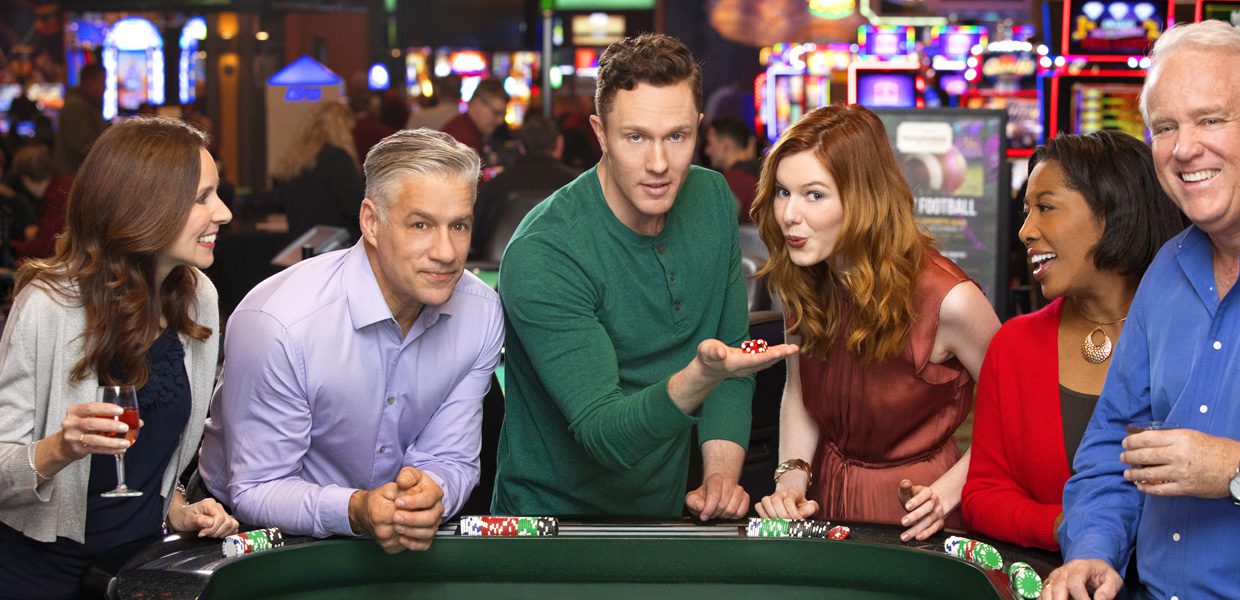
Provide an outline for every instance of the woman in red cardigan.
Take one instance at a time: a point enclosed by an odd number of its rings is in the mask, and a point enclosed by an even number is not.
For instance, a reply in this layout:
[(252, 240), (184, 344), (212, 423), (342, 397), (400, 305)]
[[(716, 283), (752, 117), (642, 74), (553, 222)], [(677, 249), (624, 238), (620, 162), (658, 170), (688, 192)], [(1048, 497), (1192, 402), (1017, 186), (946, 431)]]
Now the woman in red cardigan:
[(1025, 202), (1026, 220), (1019, 233), (1044, 295), (1055, 300), (1039, 311), (1009, 320), (992, 339), (980, 374), (974, 426), (971, 463), (962, 498), (962, 513), (970, 528), (988, 536), (1024, 546), (1058, 551), (1056, 531), (1062, 519), (1062, 493), (1075, 453), (1105, 381), (1110, 358), (1140, 278), (1160, 247), (1183, 227), (1182, 217), (1157, 182), (1149, 147), (1136, 138), (1112, 130), (1085, 135), (1059, 135), (1032, 154)]

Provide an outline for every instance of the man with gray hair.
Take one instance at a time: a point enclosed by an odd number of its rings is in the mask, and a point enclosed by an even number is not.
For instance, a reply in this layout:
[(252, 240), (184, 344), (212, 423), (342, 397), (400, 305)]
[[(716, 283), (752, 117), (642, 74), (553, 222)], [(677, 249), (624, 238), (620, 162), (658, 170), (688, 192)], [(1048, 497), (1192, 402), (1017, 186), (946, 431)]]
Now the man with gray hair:
[(200, 473), (208, 490), (246, 523), (312, 536), (351, 535), (372, 537), (387, 552), (428, 548), (440, 521), (458, 511), (479, 479), (481, 404), (498, 361), (503, 338), (503, 316), (497, 294), (463, 267), (470, 240), (479, 163), (476, 153), (445, 134), (423, 129), (399, 131), (378, 143), (365, 158), (366, 196), (359, 209), (362, 238), (354, 247), (311, 258), (257, 285), (227, 321), (224, 369), (214, 397), (201, 452)]
[(1151, 134), (1154, 163), (1162, 187), (1193, 224), (1163, 246), (1146, 272), (1133, 299), (1105, 386), (1075, 458), (1074, 474), (1065, 487), (1063, 522), (1057, 533), (1066, 563), (1047, 578), (1043, 599), (1114, 599), (1122, 586), (1121, 575), (1135, 549), (1141, 589), (1129, 590), (1134, 598), (1235, 598), (1240, 588), (1240, 446), (1240, 314), (1233, 292), (1240, 266), (1240, 61), (1240, 31), (1223, 21), (1208, 21), (1170, 29), (1156, 42), (1141, 98), (1143, 116)]

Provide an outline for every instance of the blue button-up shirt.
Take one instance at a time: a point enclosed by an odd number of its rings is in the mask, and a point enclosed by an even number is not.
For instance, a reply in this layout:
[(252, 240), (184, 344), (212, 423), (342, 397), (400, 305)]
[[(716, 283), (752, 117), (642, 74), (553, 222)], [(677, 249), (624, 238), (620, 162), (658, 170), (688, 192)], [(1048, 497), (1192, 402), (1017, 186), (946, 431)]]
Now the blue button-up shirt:
[(1161, 420), (1220, 437), (1240, 439), (1240, 293), (1234, 287), (1220, 303), (1215, 286), (1210, 240), (1205, 233), (1192, 226), (1165, 244), (1147, 271), (1134, 298), (1102, 394), (1075, 459), (1076, 474), (1067, 483), (1064, 496), (1065, 520), (1058, 533), (1065, 559), (1102, 558), (1122, 574), (1135, 541), (1141, 579), (1152, 597), (1190, 599), (1235, 597), (1240, 590), (1240, 509), (1228, 498), (1159, 497), (1142, 494), (1121, 475), (1128, 466), (1118, 460), (1127, 422)]
[(349, 496), (358, 489), (370, 489), (392, 481), (402, 466), (418, 467), (443, 487), (445, 518), (457, 512), (479, 480), (481, 401), (498, 361), (503, 338), (502, 310), (496, 293), (469, 272), (463, 275), (445, 305), (426, 305), (404, 337), (381, 293), (361, 242), (350, 249), (330, 253), (303, 262), (261, 283), (248, 294), (229, 319), (225, 339), (225, 362), (204, 436), (199, 470), (210, 491), (230, 506), (244, 523), (279, 527), (288, 533), (319, 536), (352, 535), (347, 512)]

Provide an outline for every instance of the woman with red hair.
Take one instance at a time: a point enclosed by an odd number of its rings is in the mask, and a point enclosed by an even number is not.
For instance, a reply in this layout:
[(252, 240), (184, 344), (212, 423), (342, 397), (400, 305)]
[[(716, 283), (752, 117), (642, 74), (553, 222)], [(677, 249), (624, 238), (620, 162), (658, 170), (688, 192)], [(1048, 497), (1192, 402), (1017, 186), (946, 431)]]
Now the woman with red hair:
[(755, 506), (761, 516), (899, 523), (906, 527), (901, 539), (925, 539), (943, 527), (958, 504), (970, 460), (957, 449), (953, 435), (971, 409), (973, 389), (988, 343), (1000, 324), (982, 292), (953, 262), (942, 256), (914, 221), (914, 200), (877, 115), (861, 106), (832, 105), (810, 112), (787, 129), (765, 159), (751, 215), (771, 255), (762, 271), (786, 308), (787, 342), (800, 345), (801, 353), (788, 359), (788, 376), (781, 407), (780, 454), (776, 491)]

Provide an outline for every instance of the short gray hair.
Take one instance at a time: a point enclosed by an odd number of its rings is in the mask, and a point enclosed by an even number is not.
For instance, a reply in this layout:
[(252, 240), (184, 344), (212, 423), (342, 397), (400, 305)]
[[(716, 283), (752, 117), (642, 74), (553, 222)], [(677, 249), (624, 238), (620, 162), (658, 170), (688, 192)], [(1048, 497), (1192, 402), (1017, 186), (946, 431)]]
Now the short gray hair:
[(1158, 38), (1150, 52), (1152, 66), (1147, 74), (1139, 99), (1140, 112), (1148, 127), (1149, 114), (1148, 99), (1149, 92), (1156, 80), (1159, 73), (1160, 60), (1179, 51), (1193, 49), (1201, 50), (1208, 49), (1233, 53), (1236, 57), (1240, 57), (1240, 29), (1224, 21), (1210, 19), (1197, 23), (1178, 25), (1166, 31)]
[(383, 139), (367, 153), (364, 166), (366, 182), (366, 197), (373, 201), (381, 219), (385, 218), (401, 183), (407, 178), (444, 177), (456, 177), (471, 184), (475, 196), (480, 173), (480, 158), (473, 149), (457, 141), (448, 134), (425, 128), (413, 130), (402, 130)]

